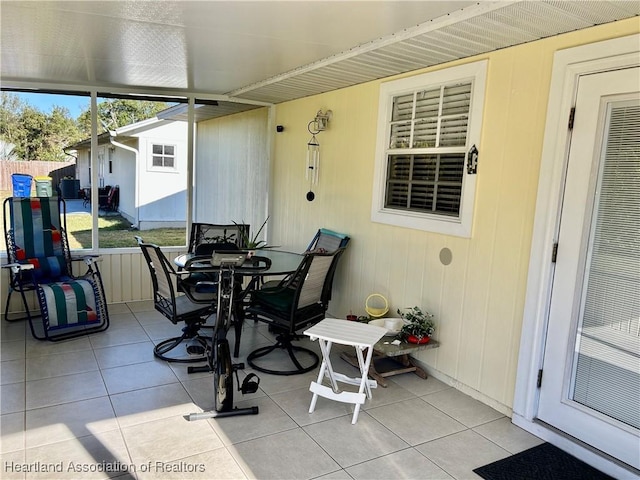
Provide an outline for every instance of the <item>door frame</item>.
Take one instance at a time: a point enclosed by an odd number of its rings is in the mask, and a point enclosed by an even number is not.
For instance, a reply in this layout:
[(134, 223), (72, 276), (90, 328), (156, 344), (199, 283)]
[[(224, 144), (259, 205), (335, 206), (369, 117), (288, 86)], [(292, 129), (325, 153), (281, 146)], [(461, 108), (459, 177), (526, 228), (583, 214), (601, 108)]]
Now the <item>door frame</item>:
[(571, 134), (568, 128), (569, 114), (575, 102), (579, 76), (588, 74), (623, 68), (639, 64), (640, 46), (640, 34), (628, 36), (561, 50), (555, 53), (552, 71), (538, 187), (520, 345), (512, 419), (513, 423), (562, 449), (614, 477), (629, 476), (629, 471), (613, 459), (597, 451), (536, 418), (538, 406), (539, 390), (537, 386), (538, 373), (543, 361), (554, 268), (552, 261), (553, 248), (558, 236), (564, 184)]

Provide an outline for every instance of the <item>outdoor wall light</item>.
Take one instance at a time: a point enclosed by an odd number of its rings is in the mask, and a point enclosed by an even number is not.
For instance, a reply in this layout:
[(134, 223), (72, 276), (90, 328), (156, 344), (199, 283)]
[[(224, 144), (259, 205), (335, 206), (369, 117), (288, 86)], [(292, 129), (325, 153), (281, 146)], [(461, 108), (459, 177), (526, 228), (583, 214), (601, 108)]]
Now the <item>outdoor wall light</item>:
[(319, 174), (320, 152), (320, 145), (316, 137), (317, 134), (327, 129), (329, 121), (332, 115), (332, 111), (327, 109), (326, 113), (319, 109), (314, 119), (308, 125), (308, 131), (312, 136), (307, 145), (306, 168), (305, 178), (309, 181), (309, 190), (306, 195), (307, 201), (313, 201), (315, 197), (312, 187), (318, 184)]

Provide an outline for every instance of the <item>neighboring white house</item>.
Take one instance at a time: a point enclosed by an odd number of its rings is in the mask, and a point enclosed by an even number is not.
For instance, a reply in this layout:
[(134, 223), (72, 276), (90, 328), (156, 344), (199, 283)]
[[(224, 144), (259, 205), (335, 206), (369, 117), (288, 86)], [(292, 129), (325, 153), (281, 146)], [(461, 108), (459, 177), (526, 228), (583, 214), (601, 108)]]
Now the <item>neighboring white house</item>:
[[(98, 177), (99, 187), (112, 186), (119, 186), (119, 211), (121, 215), (141, 230), (163, 227), (184, 227), (186, 220), (186, 208), (187, 154), (186, 150), (187, 122), (167, 120), (155, 117), (119, 128), (115, 131), (103, 133), (99, 136), (97, 153), (99, 168)], [(90, 150), (90, 140), (85, 140), (66, 149), (77, 151), (78, 178), (82, 189), (91, 187)]]

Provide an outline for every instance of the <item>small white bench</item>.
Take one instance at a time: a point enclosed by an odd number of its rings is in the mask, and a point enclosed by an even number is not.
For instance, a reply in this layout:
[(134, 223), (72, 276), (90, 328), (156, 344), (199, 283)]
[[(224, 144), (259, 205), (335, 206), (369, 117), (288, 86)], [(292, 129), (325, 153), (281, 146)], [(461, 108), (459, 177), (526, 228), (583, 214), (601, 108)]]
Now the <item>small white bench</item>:
[[(313, 340), (318, 340), (323, 357), (317, 381), (311, 382), (310, 390), (313, 394), (309, 414), (314, 412), (318, 396), (346, 403), (353, 403), (355, 407), (351, 424), (356, 424), (361, 405), (367, 398), (371, 399), (371, 388), (376, 388), (378, 383), (374, 380), (369, 380), (367, 377), (373, 353), (373, 347), (386, 333), (386, 328), (351, 321), (335, 319), (325, 319), (303, 332)], [(361, 374), (360, 378), (352, 378), (342, 374), (334, 372), (330, 359), (331, 348), (334, 343), (344, 345), (350, 345), (355, 347), (358, 364)], [(348, 392), (340, 391), (337, 382), (360, 386), (358, 392)], [(332, 386), (326, 386), (321, 383), (326, 376)], [(363, 350), (367, 350), (365, 360)]]

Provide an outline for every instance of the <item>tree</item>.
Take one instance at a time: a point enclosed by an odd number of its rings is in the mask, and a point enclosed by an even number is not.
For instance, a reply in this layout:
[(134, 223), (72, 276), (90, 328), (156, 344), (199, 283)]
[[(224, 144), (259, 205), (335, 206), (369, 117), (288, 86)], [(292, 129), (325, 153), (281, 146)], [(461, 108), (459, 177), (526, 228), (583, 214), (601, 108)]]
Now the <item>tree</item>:
[(82, 135), (75, 120), (71, 116), (67, 108), (55, 106), (47, 119), (45, 126), (45, 141), (43, 147), (45, 155), (50, 158), (57, 158), (64, 160), (66, 156), (64, 152), (64, 148), (69, 145), (75, 143), (81, 139)]
[(54, 106), (51, 113), (47, 114), (22, 101), (17, 95), (3, 92), (0, 107), (0, 138), (6, 143), (14, 146), (12, 153), (16, 158), (31, 161), (64, 161), (68, 159), (64, 147), (77, 141), (82, 137), (75, 121), (66, 108)]
[(43, 150), (43, 146), (45, 141), (44, 135), (46, 119), (43, 113), (27, 105), (20, 111), (19, 121), (23, 128), (21, 135), (20, 143), (16, 143), (16, 151), (23, 160), (31, 161), (40, 159), (38, 153)]
[[(49, 115), (23, 101), (16, 93), (2, 92), (0, 107), (0, 138), (5, 146), (13, 144), (12, 156), (23, 160), (64, 161), (68, 158), (64, 151), (65, 147), (91, 135), (91, 120), (90, 107), (79, 115), (77, 121), (72, 118), (68, 109), (55, 105)], [(169, 104), (160, 102), (118, 99), (106, 99), (98, 104), (98, 132), (103, 133), (106, 128), (113, 129), (154, 117), (158, 112), (167, 108)]]
[(0, 99), (0, 136), (5, 144), (14, 146), (18, 144), (23, 136), (24, 130), (19, 121), (20, 112), (23, 107), (22, 101), (15, 95), (2, 92)]
[[(159, 112), (169, 107), (168, 104), (164, 102), (118, 99), (106, 99), (98, 103), (98, 133), (104, 132), (107, 128), (111, 130), (154, 117)], [(91, 132), (91, 116), (90, 107), (79, 115), (78, 122), (80, 127), (85, 137), (90, 136)]]

